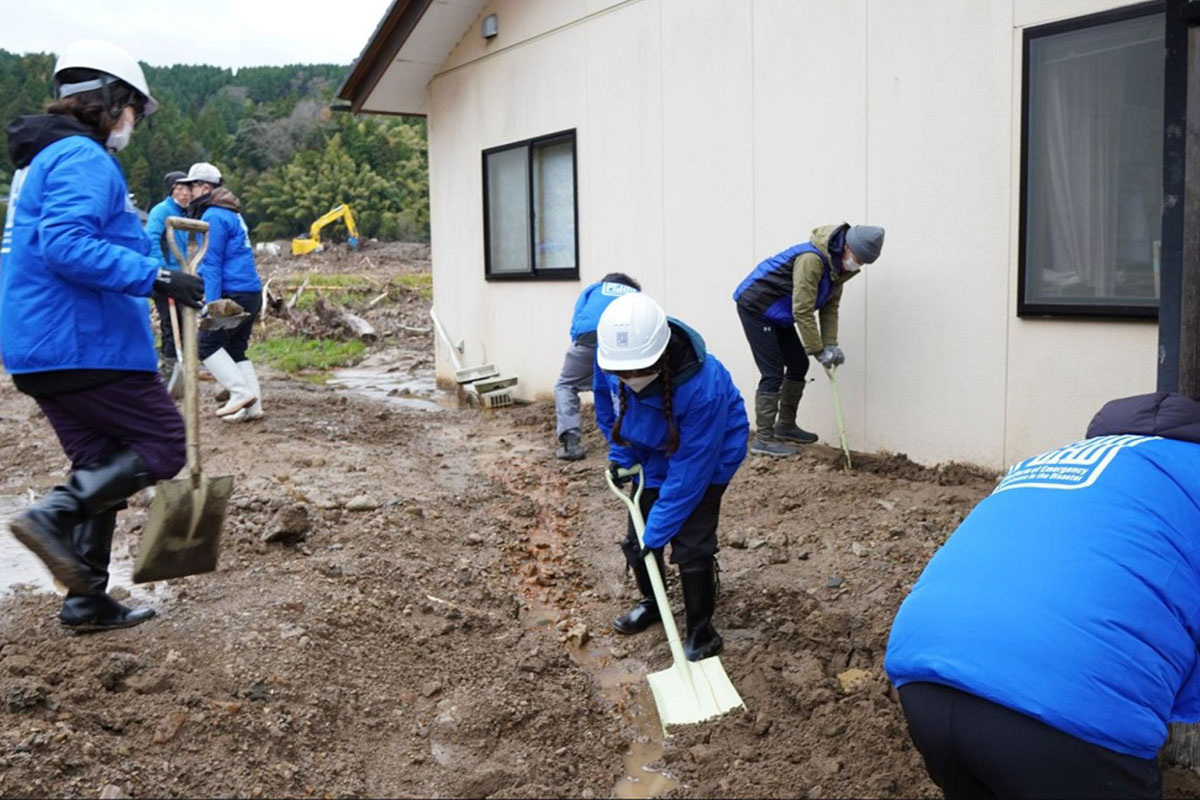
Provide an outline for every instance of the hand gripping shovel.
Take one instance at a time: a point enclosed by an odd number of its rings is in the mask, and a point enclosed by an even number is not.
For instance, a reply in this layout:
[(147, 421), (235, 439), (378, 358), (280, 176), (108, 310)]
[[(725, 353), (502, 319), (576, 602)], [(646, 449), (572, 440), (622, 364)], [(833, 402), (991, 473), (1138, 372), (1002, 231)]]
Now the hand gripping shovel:
[(838, 426), (841, 446), (845, 456), (845, 471), (850, 471), (852, 467), (851, 457), (847, 442), (842, 406), (840, 400), (839, 386), (836, 377), (836, 368), (825, 367), (825, 371), (830, 381), (834, 404), (836, 422)]
[[(232, 476), (209, 478), (201, 474), (199, 435), (199, 404), (197, 380), (198, 356), (196, 310), (187, 307), (183, 309), (183, 339), (173, 301), (170, 306), (176, 340), (182, 345), (179, 365), (183, 378), (187, 457), (187, 478), (159, 481), (143, 534), (138, 557), (132, 576), (135, 584), (214, 571), (218, 562), (220, 534), (233, 485)], [(207, 250), (209, 225), (205, 222), (178, 217), (167, 217), (166, 234), (171, 249), (187, 274), (195, 275), (197, 266)], [(198, 234), (200, 239), (196, 252), (189, 258), (179, 250), (174, 237), (175, 229)]]
[[(687, 661), (654, 554), (646, 554), (645, 562), (673, 657), (673, 665), (667, 669), (647, 675), (665, 735), (669, 735), (666, 726), (697, 723), (745, 706), (743, 701), (724, 670), (717, 656), (695, 662)], [(643, 487), (640, 464), (630, 469), (618, 471), (621, 477), (637, 476), (637, 488), (632, 499), (616, 485), (611, 474), (606, 470), (606, 479), (611, 489), (627, 505), (640, 545), (644, 546), (644, 521), (639, 507)]]

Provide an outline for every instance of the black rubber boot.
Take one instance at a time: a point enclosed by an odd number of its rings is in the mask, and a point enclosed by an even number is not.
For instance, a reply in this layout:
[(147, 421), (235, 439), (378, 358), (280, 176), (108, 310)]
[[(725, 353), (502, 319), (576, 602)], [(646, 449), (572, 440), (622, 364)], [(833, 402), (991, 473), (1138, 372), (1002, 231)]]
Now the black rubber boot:
[(576, 430), (567, 430), (559, 437), (560, 445), (555, 455), (558, 459), (570, 461), (577, 461), (586, 457), (586, 451), (580, 441), (580, 433)]
[(775, 424), (781, 394), (758, 392), (755, 397), (756, 419), (756, 431), (750, 446), (750, 453), (756, 455), (764, 455), (774, 457), (784, 457), (798, 454), (796, 450), (792, 447), (776, 440), (774, 433)]
[(688, 660), (697, 661), (717, 655), (723, 650), (723, 640), (712, 624), (719, 584), (716, 574), (715, 560), (690, 564), (679, 570), (685, 605), (687, 633), (683, 649)]
[[(612, 623), (615, 630), (623, 634), (634, 634), (642, 632), (654, 624), (661, 622), (661, 616), (654, 595), (648, 571), (636, 545), (627, 540), (621, 544), (629, 567), (633, 572), (637, 586), (642, 595), (642, 599), (635, 607), (616, 618)], [(665, 576), (665, 567), (661, 550), (657, 550), (655, 555), (661, 576)]]
[(781, 388), (777, 421), (774, 426), (774, 433), (776, 440), (804, 445), (816, 443), (818, 439), (817, 435), (798, 427), (795, 423), (798, 407), (805, 388), (805, 382), (785, 379)]
[(74, 547), (89, 568), (90, 584), (86, 593), (68, 592), (59, 613), (59, 621), (65, 628), (78, 633), (100, 631), (134, 626), (155, 616), (155, 610), (145, 607), (127, 608), (109, 596), (106, 592), (109, 576), (108, 570), (111, 553), (111, 544), (118, 508), (113, 508), (90, 518), (73, 529)]
[(73, 472), (66, 483), (55, 487), (35, 504), (12, 519), (9, 525), (14, 537), (38, 556), (54, 576), (71, 592), (87, 594), (92, 586), (91, 568), (77, 553), (72, 541), (73, 529), (89, 518), (113, 508), (135, 492), (153, 482), (141, 458), (133, 450), (127, 449), (111, 455), (99, 463)]

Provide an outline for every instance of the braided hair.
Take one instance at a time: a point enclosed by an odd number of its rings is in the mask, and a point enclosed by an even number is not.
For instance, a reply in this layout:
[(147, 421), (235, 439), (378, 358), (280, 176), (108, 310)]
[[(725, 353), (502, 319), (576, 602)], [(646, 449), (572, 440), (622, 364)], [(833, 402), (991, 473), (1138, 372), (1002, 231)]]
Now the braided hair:
[[(663, 412), (668, 426), (668, 433), (665, 451), (668, 456), (674, 454), (679, 446), (679, 431), (673, 415), (673, 375), (667, 349), (656, 365), (659, 370), (659, 378), (662, 383)], [(620, 435), (623, 419), (627, 410), (626, 387), (623, 381), (619, 381), (619, 412), (611, 431), (612, 442), (620, 446), (628, 446), (628, 442)]]

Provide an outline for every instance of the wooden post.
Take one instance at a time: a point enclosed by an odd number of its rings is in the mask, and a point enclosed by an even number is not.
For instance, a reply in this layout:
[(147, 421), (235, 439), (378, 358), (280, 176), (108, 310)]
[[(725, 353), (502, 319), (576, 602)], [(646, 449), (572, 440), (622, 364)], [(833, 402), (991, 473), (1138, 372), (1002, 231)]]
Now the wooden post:
[[(1163, 229), (1159, 326), (1158, 388), (1162, 391), (1176, 391), (1200, 400), (1200, 3), (1196, 0), (1168, 0), (1166, 7), (1166, 38)], [(1167, 762), (1200, 770), (1200, 725), (1173, 724), (1161, 757)]]
[(1166, 42), (1163, 206), (1159, 318), (1158, 390), (1177, 391), (1200, 400), (1200, 26), (1200, 0), (1168, 0), (1166, 8)]

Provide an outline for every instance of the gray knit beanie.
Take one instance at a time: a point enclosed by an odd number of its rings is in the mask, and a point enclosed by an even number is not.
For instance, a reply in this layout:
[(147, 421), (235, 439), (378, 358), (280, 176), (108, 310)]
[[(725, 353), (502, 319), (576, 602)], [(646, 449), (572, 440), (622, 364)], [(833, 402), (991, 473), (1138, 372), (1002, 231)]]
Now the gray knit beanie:
[(874, 263), (878, 258), (882, 249), (885, 232), (882, 227), (867, 225), (853, 225), (846, 234), (845, 240), (856, 256), (865, 264)]

